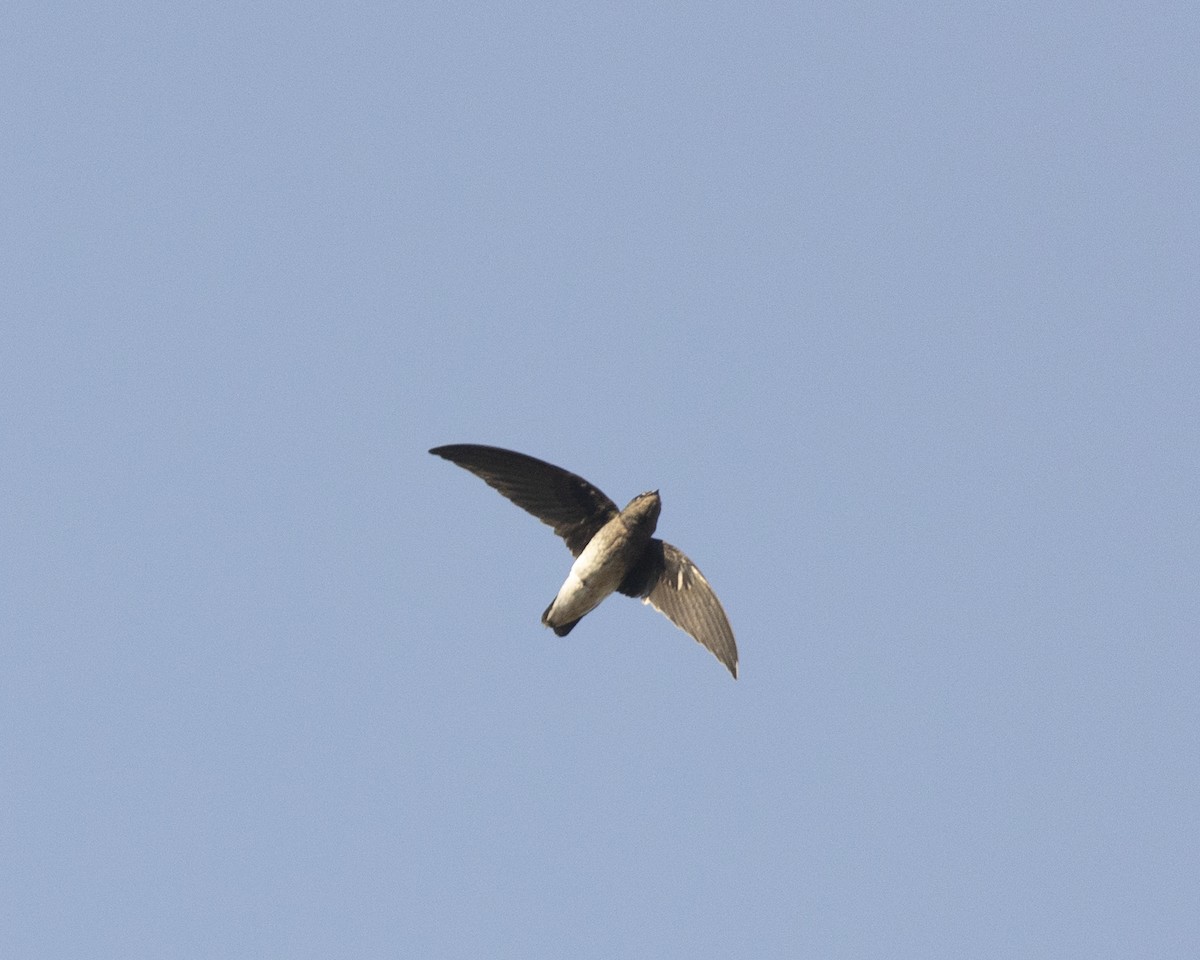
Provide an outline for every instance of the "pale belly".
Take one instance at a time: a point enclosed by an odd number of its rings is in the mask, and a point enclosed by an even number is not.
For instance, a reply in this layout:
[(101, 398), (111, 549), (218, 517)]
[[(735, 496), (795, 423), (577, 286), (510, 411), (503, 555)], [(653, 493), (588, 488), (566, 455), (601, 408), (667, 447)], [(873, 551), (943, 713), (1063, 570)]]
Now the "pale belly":
[(590, 612), (618, 588), (625, 571), (626, 561), (615, 551), (609, 551), (607, 555), (603, 555), (600, 545), (604, 538), (597, 536), (584, 550), (576, 560), (553, 602), (546, 612), (545, 621), (550, 626), (565, 624), (578, 619)]

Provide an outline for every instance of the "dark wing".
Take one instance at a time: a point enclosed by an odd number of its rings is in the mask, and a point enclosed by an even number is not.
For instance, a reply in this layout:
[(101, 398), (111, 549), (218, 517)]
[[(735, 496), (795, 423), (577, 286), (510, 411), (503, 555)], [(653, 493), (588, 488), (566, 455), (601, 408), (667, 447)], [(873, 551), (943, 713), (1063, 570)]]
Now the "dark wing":
[(738, 655), (732, 629), (717, 597), (706, 579), (692, 561), (674, 546), (654, 537), (642, 557), (618, 588), (622, 594), (642, 598), (713, 653), (736, 678)]
[(619, 512), (616, 504), (584, 479), (563, 469), (530, 456), (497, 447), (469, 444), (456, 444), (432, 448), (429, 452), (446, 459), (475, 474), (507, 498), (548, 525), (564, 540), (574, 556), (578, 556), (602, 526)]

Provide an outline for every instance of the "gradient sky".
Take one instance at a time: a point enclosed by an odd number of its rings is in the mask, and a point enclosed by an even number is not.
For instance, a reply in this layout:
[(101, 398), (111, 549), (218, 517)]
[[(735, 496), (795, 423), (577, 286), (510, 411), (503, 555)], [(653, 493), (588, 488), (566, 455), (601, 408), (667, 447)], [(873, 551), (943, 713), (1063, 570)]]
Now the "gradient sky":
[[(0, 14), (0, 198), (0, 956), (16, 958), (977, 958), (1200, 957), (1200, 388), (1200, 9), (1193, 3), (393, 3), (16, 3)], [(426, 449), (453, 441), (507, 445), (579, 472), (620, 503), (651, 487), (664, 498), (659, 532), (697, 561), (724, 601), (741, 648), (741, 680), (651, 609), (615, 597), (561, 641), (538, 622), (571, 562), (550, 530)]]

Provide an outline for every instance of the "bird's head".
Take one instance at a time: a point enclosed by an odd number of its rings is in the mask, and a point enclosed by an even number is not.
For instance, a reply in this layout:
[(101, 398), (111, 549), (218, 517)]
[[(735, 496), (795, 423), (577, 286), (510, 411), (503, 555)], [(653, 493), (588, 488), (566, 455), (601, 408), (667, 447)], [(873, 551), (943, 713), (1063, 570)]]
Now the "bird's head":
[(654, 532), (661, 509), (660, 493), (656, 490), (643, 493), (634, 498), (621, 513), (629, 526), (644, 529), (647, 535)]

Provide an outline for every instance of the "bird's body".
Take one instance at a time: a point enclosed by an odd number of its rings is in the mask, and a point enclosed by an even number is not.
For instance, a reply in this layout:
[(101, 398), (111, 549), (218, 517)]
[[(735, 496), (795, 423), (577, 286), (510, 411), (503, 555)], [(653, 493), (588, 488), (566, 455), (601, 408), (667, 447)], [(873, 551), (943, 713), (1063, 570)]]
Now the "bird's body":
[(659, 494), (655, 491), (638, 496), (619, 514), (611, 519), (594, 535), (574, 562), (565, 582), (541, 619), (544, 624), (553, 628), (557, 635), (565, 636), (582, 617), (593, 610), (608, 596), (617, 590), (636, 562), (643, 554), (655, 529), (661, 506)]
[(737, 677), (737, 650), (732, 631), (718, 599), (697, 567), (678, 549), (653, 536), (661, 508), (658, 490), (641, 494), (620, 511), (610, 499), (581, 477), (541, 460), (501, 448), (470, 444), (437, 447), (429, 451), (476, 474), (506, 497), (550, 526), (564, 539), (576, 558), (566, 579), (541, 620), (562, 637), (613, 592), (644, 599), (710, 650)]

